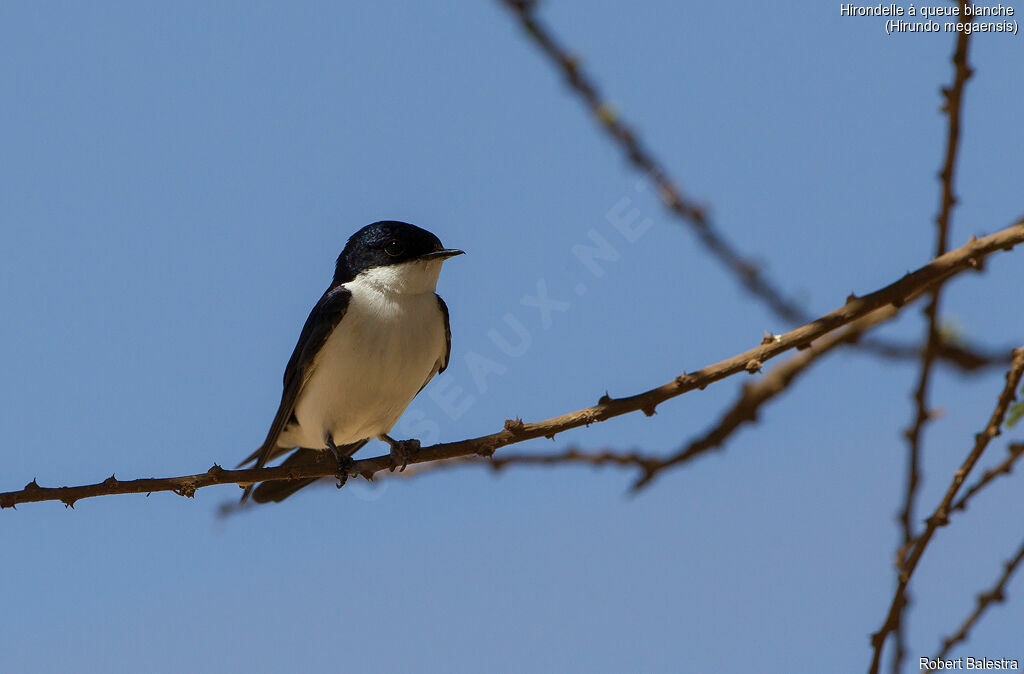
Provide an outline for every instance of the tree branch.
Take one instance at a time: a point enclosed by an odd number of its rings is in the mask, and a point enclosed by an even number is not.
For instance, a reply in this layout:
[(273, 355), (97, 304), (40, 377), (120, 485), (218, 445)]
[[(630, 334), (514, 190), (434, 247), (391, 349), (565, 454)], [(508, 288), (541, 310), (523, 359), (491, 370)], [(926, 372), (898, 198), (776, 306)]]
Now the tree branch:
[(687, 462), (714, 449), (722, 447), (727, 439), (743, 424), (755, 422), (760, 407), (786, 390), (792, 382), (815, 362), (838, 346), (852, 344), (866, 331), (878, 324), (895, 316), (899, 311), (891, 305), (877, 310), (850, 325), (841, 332), (828, 335), (779, 366), (759, 381), (744, 386), (740, 396), (721, 417), (718, 424), (669, 457), (611, 450), (588, 452), (573, 448), (558, 453), (506, 455), (486, 462), (478, 457), (468, 457), (430, 465), (414, 471), (413, 476), (439, 469), (469, 465), (488, 466), (497, 471), (511, 465), (584, 464), (598, 466), (611, 464), (623, 467), (637, 467), (641, 473), (631, 488), (635, 492), (649, 485), (660, 472)]
[[(975, 345), (965, 345), (952, 342), (944, 336), (932, 347), (936, 358), (964, 373), (972, 373), (994, 367), (1007, 368), (1012, 360), (1012, 347), (1003, 348), (994, 348)], [(873, 353), (886, 358), (904, 360), (921, 359), (927, 346), (916, 344), (902, 344), (894, 342), (884, 342), (872, 339), (870, 348)]]
[(401, 475), (405, 477), (416, 477), (428, 472), (465, 466), (480, 466), (498, 472), (509, 466), (552, 465), (576, 464), (597, 467), (609, 465), (621, 467), (635, 467), (641, 469), (659, 464), (661, 459), (653, 454), (644, 454), (637, 452), (625, 452), (609, 449), (589, 451), (576, 447), (570, 447), (562, 451), (549, 453), (525, 453), (496, 455), (489, 458), (474, 456), (460, 457), (445, 461), (411, 467)]
[(594, 118), (620, 148), (629, 160), (655, 187), (669, 212), (675, 217), (688, 225), (697, 235), (700, 241), (740, 282), (746, 290), (761, 300), (779, 316), (791, 323), (798, 324), (809, 321), (806, 313), (772, 284), (753, 262), (743, 257), (727, 239), (714, 228), (703, 208), (685, 198), (681, 189), (649, 150), (642, 145), (635, 131), (614, 111), (614, 107), (602, 96), (593, 80), (581, 67), (577, 59), (570, 55), (537, 17), (535, 13), (536, 2), (532, 0), (502, 0), (503, 4), (515, 13), (523, 28), (554, 66), (561, 70), (570, 86), (584, 102)]
[(794, 380), (820, 358), (839, 346), (854, 344), (864, 332), (896, 315), (899, 311), (895, 306), (888, 305), (873, 312), (853, 323), (841, 332), (826, 336), (773, 370), (759, 381), (746, 385), (740, 397), (714, 427), (672, 456), (654, 465), (642, 466), (643, 474), (633, 485), (633, 491), (637, 491), (649, 485), (661, 471), (686, 462), (698, 456), (720, 447), (742, 424), (756, 421), (758, 411), (762, 405), (785, 391)]
[[(1010, 443), (1007, 448), (1008, 452), (1007, 457), (993, 468), (985, 471), (976, 483), (967, 489), (965, 493), (949, 507), (949, 517), (955, 512), (966, 510), (969, 501), (977, 494), (1002, 475), (1009, 475), (1012, 471), (1013, 464), (1024, 454), (1024, 443)], [(917, 539), (913, 539), (910, 545), (916, 543)]]
[[(928, 393), (933, 365), (939, 353), (939, 346), (943, 341), (939, 327), (939, 309), (943, 285), (939, 283), (931, 292), (931, 297), (924, 311), (927, 320), (926, 343), (921, 359), (921, 366), (913, 398), (915, 402), (914, 420), (905, 433), (908, 446), (906, 483), (903, 507), (899, 516), (902, 540), (896, 555), (896, 568), (901, 569), (907, 551), (916, 537), (914, 529), (916, 500), (920, 481), (920, 462), (922, 433), (925, 425), (932, 416), (928, 403)], [(941, 90), (945, 101), (942, 109), (948, 116), (947, 136), (943, 164), (940, 174), (941, 192), (939, 213), (936, 218), (936, 232), (935, 255), (939, 256), (947, 251), (952, 210), (956, 202), (953, 183), (959, 146), (961, 109), (965, 86), (972, 73), (967, 62), (970, 33), (961, 30), (957, 36), (952, 62), (954, 67), (953, 84)], [(899, 674), (905, 655), (903, 632), (903, 616), (910, 599), (908, 595), (900, 607), (895, 630), (896, 651), (892, 663), (893, 674)], [(965, 9), (969, 3), (961, 0), (961, 13), (966, 14)], [(973, 15), (968, 17), (968, 22), (973, 21)]]
[[(898, 309), (939, 283), (967, 269), (977, 269), (988, 255), (1000, 250), (1010, 250), (1024, 241), (1024, 218), (1006, 229), (979, 239), (973, 237), (967, 244), (936, 259), (891, 284), (862, 297), (849, 296), (844, 305), (810, 323), (778, 336), (754, 348), (690, 374), (685, 373), (658, 387), (632, 396), (614, 399), (606, 395), (594, 406), (539, 422), (525, 423), (520, 419), (506, 421), (503, 431), (481, 437), (422, 448), (410, 460), (410, 464), (473, 455), (490, 456), (500, 447), (539, 437), (553, 437), (558, 433), (637, 411), (652, 415), (658, 405), (667, 400), (741, 372), (756, 373), (767, 360), (789, 350), (812, 348), (814, 340), (888, 305)], [(25, 489), (0, 494), (0, 507), (10, 507), (20, 503), (57, 500), (69, 505), (82, 498), (113, 494), (170, 491), (191, 497), (198, 488), (218, 484), (233, 483), (244, 484), (269, 480), (332, 476), (336, 470), (335, 462), (324, 451), (322, 460), (308, 466), (293, 466), (231, 471), (215, 466), (205, 473), (175, 478), (154, 478), (122, 482), (112, 477), (102, 483), (76, 487), (44, 488), (32, 482)], [(393, 467), (391, 456), (385, 455), (356, 461), (351, 473), (370, 479), (376, 473)]]
[(869, 672), (877, 674), (882, 652), (887, 636), (897, 628), (905, 598), (906, 589), (923, 553), (938, 527), (947, 525), (951, 505), (964, 481), (979, 459), (992, 438), (1000, 434), (1000, 428), (1010, 404), (1015, 400), (1017, 388), (1024, 373), (1024, 345), (1015, 351), (1013, 363), (1006, 375), (1006, 382), (986, 427), (976, 435), (973, 448), (955, 474), (943, 498), (932, 515), (926, 521), (925, 530), (916, 540), (900, 570), (897, 588), (882, 627), (872, 635), (873, 656)]
[[(649, 149), (642, 144), (635, 130), (615, 112), (613, 105), (602, 95), (592, 77), (580, 65), (579, 60), (567, 51), (537, 16), (535, 0), (500, 0), (504, 5), (513, 12), (525, 31), (554, 66), (562, 72), (569, 86), (582, 100), (595, 120), (634, 166), (654, 186), (671, 215), (689, 226), (697, 235), (699, 240), (739, 281), (746, 290), (766, 304), (776, 315), (793, 324), (807, 323), (813, 318), (781, 291), (759, 270), (758, 265), (743, 256), (713, 225), (703, 208), (683, 196), (682, 190)], [(1003, 365), (1003, 359), (991, 354), (943, 344), (949, 348), (932, 350), (936, 355), (962, 370), (970, 371), (993, 363)], [(921, 352), (919, 346), (897, 345), (877, 340), (862, 340), (861, 346), (874, 354), (890, 358), (917, 359)]]
[[(969, 631), (991, 604), (1005, 602), (1005, 589), (1006, 585), (1024, 559), (1024, 543), (1022, 543), (1015, 556), (1004, 563), (1004, 571), (991, 590), (979, 594), (976, 599), (977, 603), (975, 608), (954, 634), (944, 639), (942, 648), (933, 659), (944, 659), (958, 643), (966, 641)], [(937, 671), (930, 668), (928, 671)]]
[(996, 466), (984, 472), (978, 482), (971, 486), (950, 508), (951, 512), (966, 510), (967, 503), (972, 497), (1001, 475), (1009, 475), (1015, 462), (1024, 452), (1024, 443), (1011, 443), (1008, 447), (1008, 456)]

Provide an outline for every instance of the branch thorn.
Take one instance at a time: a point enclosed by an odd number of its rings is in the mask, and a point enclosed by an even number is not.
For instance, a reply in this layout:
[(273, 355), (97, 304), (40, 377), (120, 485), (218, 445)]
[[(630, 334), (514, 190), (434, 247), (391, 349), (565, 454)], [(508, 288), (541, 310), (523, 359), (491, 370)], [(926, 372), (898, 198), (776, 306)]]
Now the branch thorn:
[(512, 419), (504, 421), (504, 429), (515, 435), (522, 433), (525, 429), (525, 425), (522, 419), (517, 417), (516, 419)]

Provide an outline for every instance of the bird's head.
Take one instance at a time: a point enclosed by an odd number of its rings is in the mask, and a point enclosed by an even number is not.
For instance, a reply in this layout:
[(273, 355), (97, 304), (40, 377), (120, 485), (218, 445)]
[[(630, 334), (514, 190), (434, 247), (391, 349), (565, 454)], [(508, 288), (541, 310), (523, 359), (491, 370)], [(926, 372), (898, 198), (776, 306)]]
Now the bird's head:
[(444, 248), (437, 236), (426, 230), (407, 223), (396, 221), (379, 221), (364, 227), (351, 236), (337, 260), (334, 285), (359, 279), (387, 291), (403, 293), (421, 293), (434, 291), (443, 260), (464, 253), (460, 250)]

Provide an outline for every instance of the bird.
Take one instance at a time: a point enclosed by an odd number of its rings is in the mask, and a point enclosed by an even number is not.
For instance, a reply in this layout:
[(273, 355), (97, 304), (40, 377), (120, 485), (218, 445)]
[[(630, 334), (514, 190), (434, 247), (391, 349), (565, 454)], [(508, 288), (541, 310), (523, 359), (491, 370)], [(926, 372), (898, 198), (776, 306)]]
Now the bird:
[[(352, 234), (338, 257), (332, 281), (307, 318), (285, 370), (280, 404), (263, 444), (238, 465), (260, 468), (279, 456), (290, 453), (281, 466), (315, 463), (319, 452), (330, 451), (338, 464), (338, 487), (342, 487), (354, 462), (350, 456), (375, 437), (389, 444), (393, 466), (403, 468), (419, 446), (419, 440), (393, 440), (388, 434), (411, 402), (433, 377), (447, 369), (451, 351), (451, 331), (448, 307), (435, 290), (443, 262), (465, 251), (445, 248), (436, 235), (412, 224), (390, 220), (371, 223)], [(256, 503), (279, 502), (316, 480), (303, 478), (249, 484), (242, 497), (243, 505), (250, 495)]]

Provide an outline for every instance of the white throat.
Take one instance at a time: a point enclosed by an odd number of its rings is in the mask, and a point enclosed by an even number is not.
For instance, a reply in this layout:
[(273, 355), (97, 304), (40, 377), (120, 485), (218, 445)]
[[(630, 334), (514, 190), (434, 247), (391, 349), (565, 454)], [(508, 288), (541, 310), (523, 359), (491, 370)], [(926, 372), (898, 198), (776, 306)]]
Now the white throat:
[(347, 285), (359, 285), (377, 290), (378, 292), (415, 295), (435, 292), (437, 283), (443, 260), (413, 260), (394, 265), (375, 267), (360, 273)]

